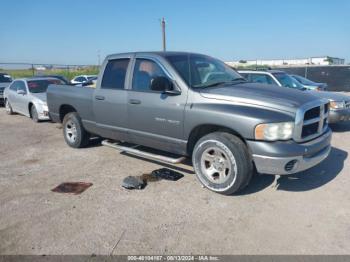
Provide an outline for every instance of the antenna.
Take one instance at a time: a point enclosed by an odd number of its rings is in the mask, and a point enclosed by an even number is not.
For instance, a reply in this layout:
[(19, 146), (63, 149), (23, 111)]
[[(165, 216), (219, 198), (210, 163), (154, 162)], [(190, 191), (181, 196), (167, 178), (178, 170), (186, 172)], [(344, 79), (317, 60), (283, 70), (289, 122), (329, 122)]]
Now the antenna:
[(161, 21), (162, 33), (162, 39), (163, 51), (166, 51), (166, 24), (164, 16)]

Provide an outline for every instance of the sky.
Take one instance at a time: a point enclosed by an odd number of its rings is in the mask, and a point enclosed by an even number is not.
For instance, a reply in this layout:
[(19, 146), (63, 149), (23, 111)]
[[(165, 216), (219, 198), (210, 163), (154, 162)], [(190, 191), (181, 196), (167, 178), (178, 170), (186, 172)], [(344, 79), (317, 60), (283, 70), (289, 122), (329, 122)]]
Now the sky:
[(167, 49), (173, 51), (189, 51), (207, 54), (227, 61), (257, 59), (277, 59), (298, 58), (327, 55), (344, 58), (350, 63), (350, 0), (272, 0), (268, 1), (204, 0), (90, 0), (56, 0), (51, 1), (41, 0), (4, 0), (1, 4), (0, 27), (0, 63), (13, 62), (70, 64), (98, 64), (98, 52), (102, 60), (107, 54), (134, 51), (156, 51), (162, 49), (160, 18), (165, 17), (167, 24)]

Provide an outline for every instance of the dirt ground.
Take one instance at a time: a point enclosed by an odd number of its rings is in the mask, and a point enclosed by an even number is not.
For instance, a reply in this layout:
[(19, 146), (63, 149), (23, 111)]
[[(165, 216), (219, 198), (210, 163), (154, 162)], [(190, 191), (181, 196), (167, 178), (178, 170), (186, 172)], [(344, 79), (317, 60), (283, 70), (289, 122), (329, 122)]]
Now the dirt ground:
[[(98, 141), (84, 149), (72, 149), (65, 144), (60, 125), (48, 122), (36, 124), (29, 119), (20, 115), (8, 116), (0, 107), (0, 254), (204, 254), (350, 254), (350, 166), (348, 153), (350, 149), (350, 124), (334, 125), (333, 148), (328, 159), (319, 165), (305, 172), (290, 176), (256, 176), (249, 187), (239, 195), (225, 196), (211, 192), (201, 187), (195, 178), (191, 165), (181, 165), (173, 168), (185, 176), (176, 182), (164, 181), (150, 182), (144, 190), (129, 191), (121, 187), (122, 179), (129, 175), (141, 175), (163, 166), (158, 163), (129, 156), (99, 145)], [(94, 184), (80, 195), (54, 193), (50, 190), (63, 182), (88, 182)]]

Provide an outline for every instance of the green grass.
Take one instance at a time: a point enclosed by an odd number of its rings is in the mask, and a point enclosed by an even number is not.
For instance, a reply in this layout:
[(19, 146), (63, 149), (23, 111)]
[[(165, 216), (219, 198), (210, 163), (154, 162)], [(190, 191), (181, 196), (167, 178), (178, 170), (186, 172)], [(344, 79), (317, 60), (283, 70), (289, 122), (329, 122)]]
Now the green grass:
[[(34, 70), (34, 75), (61, 75), (65, 77), (69, 80), (73, 78), (78, 75), (97, 75), (99, 71), (99, 67), (95, 67), (91, 67), (82, 69), (54, 69), (46, 70), (42, 71)], [(0, 69), (0, 72), (5, 72), (12, 76), (14, 79), (19, 78), (32, 77), (33, 75), (33, 70), (31, 69), (8, 70)]]

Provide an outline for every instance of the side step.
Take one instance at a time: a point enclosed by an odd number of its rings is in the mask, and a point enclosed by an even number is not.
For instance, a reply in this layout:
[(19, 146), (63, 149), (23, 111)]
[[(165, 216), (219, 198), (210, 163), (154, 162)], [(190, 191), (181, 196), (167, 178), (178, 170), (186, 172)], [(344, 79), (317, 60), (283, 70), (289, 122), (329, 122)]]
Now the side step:
[(186, 158), (182, 156), (178, 158), (174, 158), (161, 155), (143, 151), (142, 150), (134, 149), (138, 146), (129, 147), (120, 145), (118, 143), (109, 141), (110, 140), (104, 140), (103, 142), (102, 140), (102, 145), (110, 147), (118, 150), (121, 151), (129, 153), (143, 157), (153, 159), (160, 161), (165, 162), (172, 164), (176, 164), (181, 163)]

